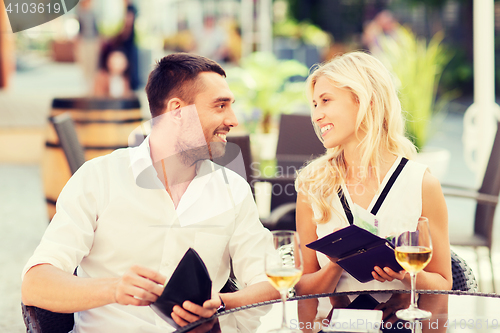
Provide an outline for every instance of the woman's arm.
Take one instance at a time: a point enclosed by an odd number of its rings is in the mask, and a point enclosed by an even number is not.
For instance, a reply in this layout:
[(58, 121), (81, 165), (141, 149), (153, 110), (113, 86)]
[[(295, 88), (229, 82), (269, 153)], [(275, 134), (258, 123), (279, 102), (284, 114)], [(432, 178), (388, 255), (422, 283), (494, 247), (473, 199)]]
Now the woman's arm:
[[(432, 259), (425, 269), (418, 274), (416, 289), (441, 290), (451, 290), (453, 281), (452, 280), (450, 249), (448, 231), (448, 217), (446, 204), (439, 181), (427, 171), (424, 175), (422, 187), (422, 216), (428, 217), (433, 249)], [(410, 278), (409, 274), (399, 274), (386, 267), (383, 271), (380, 267), (375, 267), (376, 274), (372, 273), (375, 279), (382, 282), (400, 278), (408, 288), (410, 285)]]
[(439, 180), (427, 171), (423, 177), (422, 200), (422, 216), (428, 217), (433, 248), (432, 258), (430, 262), (424, 270), (418, 274), (417, 283), (417, 289), (451, 290), (453, 281), (452, 277), (448, 223), (448, 214), (446, 204)]
[(305, 195), (299, 191), (297, 199), (296, 216), (296, 225), (301, 244), (304, 262), (304, 270), (302, 278), (297, 284), (295, 288), (298, 294), (302, 295), (318, 293), (333, 292), (338, 282), (343, 268), (332, 262), (321, 268), (318, 262), (315, 251), (304, 246), (313, 241), (317, 240), (316, 229), (316, 225), (313, 221), (313, 213), (310, 204)]

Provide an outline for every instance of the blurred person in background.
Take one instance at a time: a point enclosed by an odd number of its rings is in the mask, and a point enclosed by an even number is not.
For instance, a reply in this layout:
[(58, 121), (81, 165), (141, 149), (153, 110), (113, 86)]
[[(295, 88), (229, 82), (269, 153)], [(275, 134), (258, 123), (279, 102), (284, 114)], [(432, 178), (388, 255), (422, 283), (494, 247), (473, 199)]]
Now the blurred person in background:
[(95, 78), (93, 92), (96, 97), (126, 98), (133, 95), (133, 91), (139, 88), (138, 57), (138, 50), (135, 44), (135, 34), (134, 27), (137, 10), (130, 0), (123, 0), (126, 8), (123, 26), (119, 33), (111, 38), (102, 45), (99, 56), (99, 70)]
[(135, 21), (137, 14), (137, 8), (133, 5), (132, 0), (124, 0), (124, 4), (126, 8), (123, 28), (119, 34), (115, 38), (114, 42), (116, 46), (123, 50), (129, 64), (127, 72), (130, 84), (130, 88), (134, 90), (138, 89), (140, 84), (139, 80), (138, 57), (138, 49), (135, 43)]
[(379, 47), (379, 41), (381, 36), (385, 36), (390, 35), (394, 36), (396, 32), (400, 25), (389, 10), (383, 10), (376, 15), (373, 20), (370, 21), (365, 25), (362, 36), (362, 43), (364, 48), (371, 51)]
[(227, 53), (225, 58), (225, 62), (238, 63), (241, 58), (241, 34), (240, 29), (235, 19), (227, 18), (222, 21), (222, 25), (226, 31), (227, 39)]
[(229, 51), (227, 46), (228, 38), (226, 31), (221, 25), (220, 22), (216, 21), (215, 17), (210, 15), (205, 17), (203, 31), (197, 43), (197, 53), (201, 55), (214, 60), (217, 62), (225, 62), (228, 56)]
[(80, 65), (82, 69), (87, 92), (91, 93), (94, 79), (97, 70), (100, 47), (100, 37), (97, 27), (95, 15), (92, 8), (92, 0), (82, 0), (77, 11), (77, 16), (80, 27), (77, 42), (77, 51), (76, 53), (77, 61)]
[(163, 41), (164, 45), (163, 46), (164, 50), (169, 53), (176, 52), (186, 52), (188, 53), (196, 51), (196, 40), (193, 32), (189, 29), (187, 20), (184, 18), (179, 18), (177, 24), (177, 33), (166, 36)]
[(129, 67), (129, 63), (125, 54), (122, 50), (110, 48), (103, 51), (100, 69), (95, 77), (94, 88), (94, 95), (98, 97), (115, 98), (124, 98), (131, 97), (133, 93), (130, 86), (130, 82), (129, 78), (126, 74)]

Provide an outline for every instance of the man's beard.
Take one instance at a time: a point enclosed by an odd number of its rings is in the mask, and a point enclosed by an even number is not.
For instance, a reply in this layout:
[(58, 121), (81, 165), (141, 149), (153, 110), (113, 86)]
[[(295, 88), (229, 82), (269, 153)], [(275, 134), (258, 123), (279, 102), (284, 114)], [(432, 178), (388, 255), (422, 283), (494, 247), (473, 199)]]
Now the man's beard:
[[(180, 161), (183, 165), (190, 166), (201, 160), (205, 160), (208, 159), (212, 160), (221, 158), (225, 155), (226, 147), (227, 142), (219, 141), (212, 141), (205, 145), (197, 147), (188, 147), (184, 146), (180, 143), (176, 144), (178, 145), (177, 150), (181, 153), (178, 153)], [(221, 126), (214, 131), (212, 135), (215, 136), (218, 131), (222, 131), (228, 133), (230, 128), (226, 126)]]
[[(224, 156), (226, 151), (226, 146), (227, 142), (223, 141), (213, 141), (209, 142), (208, 147), (210, 155), (210, 158), (213, 162), (214, 160)], [(230, 129), (228, 126), (221, 126), (217, 128), (213, 131), (213, 136), (216, 136), (216, 133), (220, 131), (220, 132), (229, 133)]]
[(180, 152), (177, 154), (179, 159), (180, 163), (187, 167), (191, 166), (197, 162), (203, 160), (210, 159), (211, 154), (207, 145), (186, 149), (180, 149)]
[(227, 142), (210, 142), (209, 147), (210, 155), (210, 159), (213, 160), (221, 157), (224, 156), (226, 150), (226, 146)]
[(180, 152), (177, 154), (180, 161), (184, 166), (191, 166), (197, 162), (201, 160), (205, 160), (209, 159), (213, 161), (215, 159), (221, 158), (225, 155), (226, 147), (226, 142), (210, 142), (210, 144), (208, 145), (201, 146), (188, 149), (180, 149)]

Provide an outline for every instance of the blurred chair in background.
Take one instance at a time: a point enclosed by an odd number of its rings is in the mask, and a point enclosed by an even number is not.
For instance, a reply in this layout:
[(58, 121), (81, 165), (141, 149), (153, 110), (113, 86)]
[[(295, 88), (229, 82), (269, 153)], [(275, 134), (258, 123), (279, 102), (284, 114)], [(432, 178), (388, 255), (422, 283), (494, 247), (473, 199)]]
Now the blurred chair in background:
[(74, 174), (85, 161), (85, 153), (83, 148), (78, 139), (73, 120), (69, 113), (61, 113), (63, 114), (48, 118), (54, 127), (67, 160), (71, 173)]
[[(143, 119), (138, 98), (134, 97), (129, 99), (72, 98), (55, 98), (52, 103), (51, 118), (66, 113), (70, 114), (76, 129), (78, 139), (84, 149), (86, 160), (107, 154), (118, 148), (128, 147), (129, 141), (129, 135), (142, 124)], [(43, 181), (49, 220), (53, 217), (55, 210), (55, 202), (60, 192), (72, 174), (61, 146), (53, 123), (49, 121), (42, 165)]]
[[(474, 231), (472, 235), (450, 233), (450, 244), (454, 245), (472, 247), (476, 250), (476, 256), (478, 247), (485, 247), (488, 249), (493, 285), (493, 289), (495, 292), (495, 285), (494, 272), (492, 258), (492, 238), (494, 217), (500, 191), (500, 123), (499, 121), (497, 131), (481, 187), (477, 190), (447, 184), (443, 184), (443, 192), (446, 196), (463, 198), (475, 200), (476, 206), (474, 224)], [(479, 266), (479, 255), (478, 257), (478, 268)], [(453, 222), (454, 221), (450, 221), (450, 226)]]
[(280, 119), (278, 139), (276, 155), (277, 163), (277, 170), (278, 176), (295, 177), (297, 171), (304, 166), (306, 162), (311, 160), (325, 153), (325, 149), (322, 143), (317, 136), (313, 127), (310, 115), (282, 114)]
[(325, 153), (325, 149), (322, 143), (317, 136), (313, 127), (310, 115), (282, 114), (280, 119), (278, 139), (276, 155), (277, 163), (277, 168), (276, 177), (272, 179), (263, 179), (263, 181), (267, 181), (272, 183), (271, 215), (266, 220), (267, 226), (271, 229), (288, 229), (295, 230), (295, 207), (297, 196), (294, 185), (297, 172), (301, 168), (309, 161)]
[[(252, 164), (252, 159), (250, 141), (250, 135), (232, 135), (227, 137), (227, 142), (236, 144), (240, 148), (244, 163), (247, 182), (251, 185), (253, 184), (251, 182), (253, 178), (253, 172), (251, 164)], [(252, 189), (253, 192), (253, 186)]]

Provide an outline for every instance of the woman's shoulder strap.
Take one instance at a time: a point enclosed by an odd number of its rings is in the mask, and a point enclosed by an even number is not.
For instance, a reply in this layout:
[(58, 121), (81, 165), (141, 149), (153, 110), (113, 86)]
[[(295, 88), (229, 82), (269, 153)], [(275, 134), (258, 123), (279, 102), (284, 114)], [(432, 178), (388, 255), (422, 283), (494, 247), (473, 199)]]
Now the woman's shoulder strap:
[[(393, 173), (388, 181), (385, 186), (376, 202), (371, 211), (371, 214), (376, 215), (394, 183), (406, 164), (407, 164), (408, 160), (407, 158), (403, 157), (400, 162), (396, 169)], [(343, 192), (342, 187), (339, 187), (338, 195), (349, 223), (349, 224), (353, 224), (354, 220), (353, 215), (346, 198)]]
[(354, 222), (354, 218), (346, 198), (343, 192), (342, 187), (339, 187), (338, 195), (341, 203), (343, 207), (344, 211), (350, 225), (352, 225)]
[(396, 169), (393, 173), (388, 181), (385, 186), (376, 202), (371, 211), (372, 215), (376, 215), (394, 183), (406, 164), (407, 164), (408, 160), (407, 158), (403, 157), (400, 162)]

